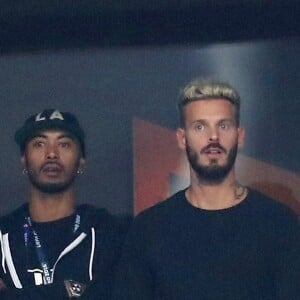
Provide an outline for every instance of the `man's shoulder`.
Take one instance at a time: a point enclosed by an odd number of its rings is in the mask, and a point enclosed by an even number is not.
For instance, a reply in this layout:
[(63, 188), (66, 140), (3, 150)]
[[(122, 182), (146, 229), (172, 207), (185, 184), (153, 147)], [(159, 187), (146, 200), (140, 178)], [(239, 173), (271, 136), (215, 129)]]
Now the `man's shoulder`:
[(9, 230), (16, 227), (20, 222), (24, 222), (24, 218), (26, 215), (27, 214), (28, 216), (28, 204), (26, 203), (6, 214), (1, 216), (0, 219), (0, 230), (8, 231)]
[(177, 214), (181, 210), (180, 206), (183, 201), (185, 196), (184, 197), (185, 190), (181, 190), (176, 193), (168, 198), (146, 209), (138, 214), (135, 218), (136, 221), (142, 220), (153, 219), (151, 220), (157, 219), (161, 219), (161, 218), (165, 219), (172, 215)]
[(108, 236), (112, 239), (122, 238), (132, 221), (132, 217), (126, 216), (119, 216), (111, 214), (107, 209), (103, 208), (96, 207), (92, 205), (88, 204), (82, 204), (77, 207), (77, 210), (82, 219), (82, 223), (81, 225), (84, 232), (89, 232), (93, 227), (96, 231), (96, 234), (103, 238), (104, 236)]
[(278, 200), (256, 190), (249, 190), (249, 201), (248, 202), (251, 208), (256, 215), (264, 217), (270, 219), (274, 222), (288, 220), (294, 221), (298, 219), (298, 217), (294, 211), (287, 205), (283, 203)]
[(272, 210), (279, 212), (287, 211), (291, 211), (291, 209), (285, 204), (268, 195), (257, 190), (251, 189), (249, 189), (249, 196), (252, 202), (256, 205), (261, 206), (259, 207), (264, 206)]
[(107, 209), (103, 208), (96, 207), (92, 205), (88, 204), (80, 204), (82, 205), (78, 205), (76, 209), (79, 214), (81, 217), (83, 224), (87, 226), (88, 227), (101, 227), (107, 225), (113, 225), (115, 221), (114, 217)]

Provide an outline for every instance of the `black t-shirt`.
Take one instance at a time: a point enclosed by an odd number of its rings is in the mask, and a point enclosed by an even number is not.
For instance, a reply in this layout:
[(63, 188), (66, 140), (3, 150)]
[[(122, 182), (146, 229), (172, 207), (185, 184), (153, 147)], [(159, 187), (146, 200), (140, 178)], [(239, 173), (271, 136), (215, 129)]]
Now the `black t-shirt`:
[(152, 300), (156, 299), (189, 300), (273, 300), (277, 299), (288, 300), (295, 300), (300, 298), (299, 281), (300, 270), (299, 251), (299, 225), (296, 218), (287, 208), (256, 192), (250, 191), (246, 199), (234, 207), (214, 211), (199, 209), (189, 204), (183, 190), (169, 199), (142, 213), (136, 218), (126, 241), (116, 286), (115, 299), (134, 300)]
[(28, 245), (26, 248), (26, 256), (27, 272), (34, 272), (34, 270), (41, 270), (41, 263), (38, 256), (34, 239), (34, 236), (31, 229), (33, 229), (37, 234), (41, 245), (41, 249), (51, 270), (57, 259), (60, 254), (64, 249), (74, 238), (76, 234), (74, 231), (75, 222), (77, 214), (73, 214), (69, 216), (58, 220), (47, 222), (31, 222), (32, 226), (28, 228)]

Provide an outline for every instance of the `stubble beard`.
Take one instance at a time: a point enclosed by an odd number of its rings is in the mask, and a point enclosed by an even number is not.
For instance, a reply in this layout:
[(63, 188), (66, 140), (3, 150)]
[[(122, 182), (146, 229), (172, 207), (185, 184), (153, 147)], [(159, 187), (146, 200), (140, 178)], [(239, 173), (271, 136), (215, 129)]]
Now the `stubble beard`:
[(43, 193), (50, 194), (55, 194), (60, 193), (65, 191), (73, 184), (75, 179), (77, 175), (75, 171), (67, 180), (59, 182), (54, 183), (48, 182), (43, 182), (39, 179), (37, 175), (35, 175), (28, 167), (28, 178), (31, 184), (38, 190)]
[(29, 176), (29, 179), (31, 183), (35, 188), (44, 193), (49, 194), (55, 194), (63, 192), (66, 190), (73, 184), (75, 177), (71, 178), (73, 179), (66, 182), (54, 183), (46, 183), (40, 182)]
[(217, 184), (221, 182), (226, 178), (229, 173), (233, 168), (237, 156), (238, 148), (237, 142), (228, 152), (227, 160), (224, 165), (218, 165), (217, 159), (211, 159), (209, 165), (205, 166), (199, 162), (199, 158), (200, 154), (191, 149), (191, 148), (187, 143), (186, 151), (188, 160), (192, 168), (196, 173), (199, 180), (205, 182), (209, 184)]

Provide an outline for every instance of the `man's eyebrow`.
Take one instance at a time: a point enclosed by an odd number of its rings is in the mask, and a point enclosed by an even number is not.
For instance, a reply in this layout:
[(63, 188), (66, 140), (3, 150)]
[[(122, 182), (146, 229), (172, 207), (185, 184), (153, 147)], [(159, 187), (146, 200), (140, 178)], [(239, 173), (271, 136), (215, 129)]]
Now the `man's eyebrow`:
[(234, 119), (230, 118), (222, 118), (224, 119), (220, 119), (219, 122), (235, 122)]
[[(216, 124), (223, 123), (221, 122), (226, 122), (235, 123), (235, 120), (231, 118), (222, 118), (218, 120), (216, 120)], [(205, 123), (203, 124), (209, 123), (209, 120), (205, 119), (195, 119), (197, 120), (193, 120), (192, 123), (192, 124), (201, 123)]]
[(197, 120), (193, 120), (192, 123), (203, 122), (208, 122), (204, 119), (195, 119)]
[(69, 133), (62, 133), (62, 134), (58, 136), (59, 141), (61, 139), (67, 138), (72, 140), (73, 141), (77, 141), (78, 139), (73, 135)]
[(39, 138), (47, 138), (47, 136), (41, 133), (37, 134), (32, 137), (32, 139)]
[[(196, 119), (191, 122), (210, 122), (210, 120), (208, 119), (202, 118), (200, 119)], [(215, 120), (217, 122), (231, 121), (234, 119), (228, 118), (223, 118)]]
[[(74, 135), (67, 133), (63, 133), (61, 134), (56, 138), (60, 139), (67, 138), (74, 140), (76, 140), (76, 137)], [(47, 139), (48, 138), (47, 134), (39, 133), (35, 135), (31, 138), (33, 139), (38, 138), (43, 138)]]
[(60, 138), (69, 138), (74, 139), (75, 137), (71, 134), (69, 134), (65, 133), (67, 134), (62, 134), (57, 137)]

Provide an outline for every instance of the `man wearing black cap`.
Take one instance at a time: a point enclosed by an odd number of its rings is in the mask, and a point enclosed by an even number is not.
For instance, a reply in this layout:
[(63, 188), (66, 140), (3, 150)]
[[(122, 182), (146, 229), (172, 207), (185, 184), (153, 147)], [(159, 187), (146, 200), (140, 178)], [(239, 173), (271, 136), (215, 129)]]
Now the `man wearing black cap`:
[(23, 172), (29, 178), (29, 202), (25, 204), (0, 220), (0, 237), (2, 253), (2, 266), (0, 270), (0, 299), (66, 299), (70, 298), (93, 299), (109, 299), (113, 280), (114, 267), (117, 260), (120, 241), (118, 230), (110, 216), (103, 209), (97, 210), (91, 206), (85, 205), (76, 206), (74, 200), (74, 179), (83, 172), (85, 161), (85, 152), (84, 133), (75, 116), (70, 113), (49, 109), (28, 118), (20, 129), (16, 131), (15, 140), (20, 147)]

